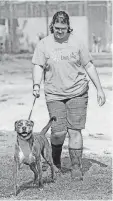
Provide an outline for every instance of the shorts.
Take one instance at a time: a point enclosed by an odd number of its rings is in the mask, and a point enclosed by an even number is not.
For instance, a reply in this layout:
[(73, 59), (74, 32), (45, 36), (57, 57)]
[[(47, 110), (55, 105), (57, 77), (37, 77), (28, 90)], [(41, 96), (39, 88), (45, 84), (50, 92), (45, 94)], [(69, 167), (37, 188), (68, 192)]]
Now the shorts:
[(83, 95), (75, 97), (70, 99), (53, 101), (51, 102), (47, 102), (47, 106), (49, 113), (51, 119), (52, 116), (56, 116), (57, 120), (56, 122), (53, 122), (51, 129), (52, 129), (52, 133), (60, 132), (64, 131), (67, 132), (68, 128), (76, 130), (76, 129), (80, 129), (80, 130), (85, 128), (86, 118), (87, 111), (88, 97), (88, 92), (85, 92)]

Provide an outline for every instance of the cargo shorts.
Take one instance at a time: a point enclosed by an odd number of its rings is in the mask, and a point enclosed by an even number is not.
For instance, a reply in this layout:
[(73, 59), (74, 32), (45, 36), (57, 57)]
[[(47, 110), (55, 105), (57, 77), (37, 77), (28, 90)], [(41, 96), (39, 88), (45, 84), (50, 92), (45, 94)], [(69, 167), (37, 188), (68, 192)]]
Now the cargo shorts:
[(57, 120), (57, 121), (52, 123), (52, 125), (51, 129), (52, 133), (61, 132), (67, 132), (68, 128), (73, 129), (73, 130), (80, 129), (80, 130), (85, 128), (86, 118), (87, 112), (88, 96), (88, 92), (86, 92), (80, 96), (75, 97), (70, 99), (53, 101), (47, 103), (47, 107), (49, 112), (50, 118), (53, 116), (56, 116)]

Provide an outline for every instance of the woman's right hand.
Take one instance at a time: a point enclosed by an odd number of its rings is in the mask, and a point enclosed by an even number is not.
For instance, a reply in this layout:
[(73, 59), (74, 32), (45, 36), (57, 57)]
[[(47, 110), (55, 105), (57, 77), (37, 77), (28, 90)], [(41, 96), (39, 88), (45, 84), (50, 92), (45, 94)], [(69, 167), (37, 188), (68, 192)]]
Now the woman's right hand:
[(33, 87), (33, 95), (37, 98), (41, 97), (40, 96), (40, 86), (37, 84), (36, 83)]

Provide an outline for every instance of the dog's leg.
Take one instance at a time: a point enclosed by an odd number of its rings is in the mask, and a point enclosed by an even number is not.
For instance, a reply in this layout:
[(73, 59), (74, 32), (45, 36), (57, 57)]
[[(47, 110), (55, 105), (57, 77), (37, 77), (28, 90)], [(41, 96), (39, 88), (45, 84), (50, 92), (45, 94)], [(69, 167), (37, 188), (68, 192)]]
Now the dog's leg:
[(36, 167), (36, 163), (31, 163), (30, 165), (30, 169), (33, 171), (34, 175), (34, 180), (33, 184), (37, 184), (38, 178), (38, 172)]
[(46, 161), (50, 167), (51, 171), (51, 175), (52, 181), (54, 181), (56, 177), (56, 172), (58, 172), (58, 170), (55, 170), (58, 168), (55, 169), (53, 162), (51, 151), (51, 149), (48, 145), (48, 147), (44, 148), (43, 155), (43, 157)]
[(43, 187), (42, 174), (42, 169), (41, 158), (38, 158), (37, 161), (37, 167), (39, 175), (39, 187)]
[(13, 172), (14, 186), (14, 192), (16, 197), (17, 195), (17, 180), (18, 174), (18, 170), (19, 164), (18, 166), (18, 161), (14, 155), (14, 163)]

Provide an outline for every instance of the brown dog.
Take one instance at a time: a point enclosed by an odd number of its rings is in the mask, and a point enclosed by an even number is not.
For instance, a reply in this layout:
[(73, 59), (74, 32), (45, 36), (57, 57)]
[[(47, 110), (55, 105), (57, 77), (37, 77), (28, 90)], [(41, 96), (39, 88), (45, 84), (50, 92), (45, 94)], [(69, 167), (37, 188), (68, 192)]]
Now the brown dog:
[(41, 186), (43, 185), (42, 178), (41, 156), (42, 155), (43, 157), (49, 165), (51, 169), (51, 173), (52, 179), (53, 181), (55, 177), (55, 171), (52, 158), (51, 149), (51, 148), (47, 139), (45, 136), (46, 133), (50, 127), (53, 121), (56, 121), (56, 117), (52, 117), (49, 121), (47, 125), (44, 127), (40, 133), (34, 136), (33, 133), (33, 128), (34, 124), (33, 121), (29, 120), (20, 120), (15, 122), (15, 130), (17, 133), (17, 141), (15, 145), (14, 162), (14, 185), (15, 195), (17, 195), (17, 174), (21, 164), (25, 164), (30, 166), (30, 168), (34, 173), (34, 184), (37, 184), (38, 181), (38, 185)]

